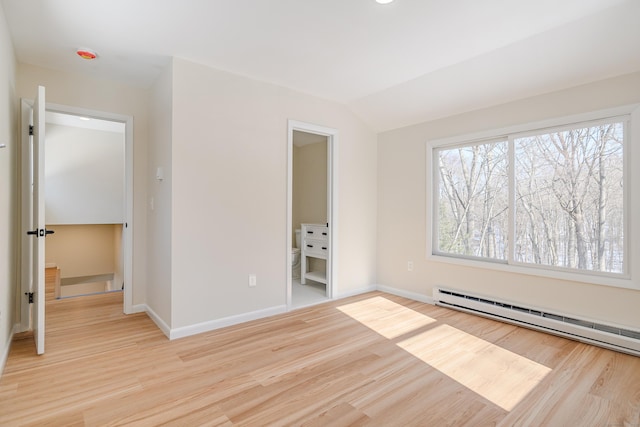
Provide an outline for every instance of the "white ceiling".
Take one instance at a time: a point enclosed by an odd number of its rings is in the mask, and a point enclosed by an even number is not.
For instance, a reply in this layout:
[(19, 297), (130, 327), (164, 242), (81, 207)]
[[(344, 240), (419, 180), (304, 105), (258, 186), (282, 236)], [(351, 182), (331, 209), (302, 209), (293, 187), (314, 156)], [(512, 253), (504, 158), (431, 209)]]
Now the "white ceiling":
[[(19, 61), (45, 67), (85, 73), (149, 88), (171, 55), (346, 104), (376, 130), (381, 131), (640, 70), (640, 0), (397, 0), (387, 6), (368, 0), (1, 0)], [(95, 49), (100, 59), (84, 62), (73, 53), (80, 47)]]

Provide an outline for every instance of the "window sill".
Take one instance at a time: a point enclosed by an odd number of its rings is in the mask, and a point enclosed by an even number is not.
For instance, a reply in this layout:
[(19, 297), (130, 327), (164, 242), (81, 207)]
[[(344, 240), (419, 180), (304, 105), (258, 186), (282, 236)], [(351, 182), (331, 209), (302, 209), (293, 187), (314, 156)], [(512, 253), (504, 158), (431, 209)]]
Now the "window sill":
[(583, 283), (635, 290), (640, 290), (640, 285), (631, 278), (626, 276), (614, 277), (605, 275), (573, 272), (548, 269), (532, 266), (515, 265), (503, 263), (496, 263), (470, 259), (464, 259), (453, 257), (431, 254), (426, 257), (427, 261), (457, 265), (482, 269), (549, 278), (553, 279)]

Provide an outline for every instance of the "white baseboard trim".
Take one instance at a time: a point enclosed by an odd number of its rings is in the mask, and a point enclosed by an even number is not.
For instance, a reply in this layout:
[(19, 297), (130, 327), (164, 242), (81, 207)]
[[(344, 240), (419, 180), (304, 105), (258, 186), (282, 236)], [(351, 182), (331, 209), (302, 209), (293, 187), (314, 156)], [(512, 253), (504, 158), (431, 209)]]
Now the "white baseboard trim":
[(377, 290), (394, 295), (433, 305), (435, 305), (435, 300), (431, 296), (420, 294), (413, 292), (395, 288), (389, 286), (381, 285), (377, 285)]
[[(146, 305), (142, 305), (144, 306), (144, 310), (151, 319), (158, 327), (164, 334), (167, 338), (171, 339), (170, 334), (171, 329), (151, 308)], [(135, 306), (139, 307), (140, 305)]]
[(338, 295), (334, 295), (334, 299), (336, 300), (345, 298), (362, 294), (375, 291), (379, 288), (374, 284), (372, 285), (360, 288), (357, 289), (339, 293)]
[[(150, 308), (144, 304), (132, 306), (133, 312), (146, 312), (151, 319), (167, 337), (171, 340), (182, 338), (246, 322), (260, 319), (280, 314), (286, 313), (287, 309), (286, 305), (281, 305), (246, 313), (236, 315), (177, 328), (171, 328)], [(417, 301), (434, 305), (435, 303), (434, 299), (430, 296), (395, 288), (389, 286), (373, 284), (369, 286), (347, 291), (334, 296), (334, 300), (340, 299), (363, 294), (377, 290)]]
[(281, 305), (255, 311), (204, 322), (196, 324), (173, 329), (171, 329), (168, 336), (170, 340), (186, 337), (209, 331), (250, 321), (268, 317), (279, 314), (286, 313), (287, 309), (286, 305)]
[(142, 304), (132, 305), (130, 313), (126, 313), (128, 314), (132, 314), (146, 312), (147, 310), (147, 306), (144, 304)]
[(10, 351), (13, 338), (20, 328), (20, 324), (16, 323), (12, 328), (11, 332), (6, 343), (4, 350), (0, 356), (0, 377), (2, 376)]

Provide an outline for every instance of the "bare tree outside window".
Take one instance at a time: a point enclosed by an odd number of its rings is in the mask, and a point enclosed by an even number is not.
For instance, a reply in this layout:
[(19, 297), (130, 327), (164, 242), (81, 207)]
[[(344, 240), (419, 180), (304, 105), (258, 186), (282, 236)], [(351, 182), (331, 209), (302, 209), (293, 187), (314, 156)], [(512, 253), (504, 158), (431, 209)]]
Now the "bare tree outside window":
[(438, 207), (438, 249), (444, 253), (503, 260), (507, 259), (508, 211), (508, 171), (507, 141), (479, 144), (438, 151), (438, 167), (440, 179)]
[[(513, 261), (526, 264), (619, 274), (625, 273), (624, 160), (623, 148), (625, 127), (621, 120), (608, 123), (579, 126), (524, 136), (513, 136), (502, 141), (486, 143), (471, 143), (450, 148), (434, 148), (436, 186), (434, 201), (437, 213), (434, 246), (436, 254), (478, 258), (503, 262)], [(509, 229), (509, 212), (514, 214), (513, 230)], [(514, 165), (509, 165), (509, 150), (513, 152)], [(509, 188), (510, 174), (515, 188)], [(515, 206), (509, 206), (511, 192)]]
[(611, 123), (596, 126), (549, 133), (515, 139), (516, 214), (515, 259), (522, 262), (584, 270), (622, 273), (624, 256), (623, 123)]

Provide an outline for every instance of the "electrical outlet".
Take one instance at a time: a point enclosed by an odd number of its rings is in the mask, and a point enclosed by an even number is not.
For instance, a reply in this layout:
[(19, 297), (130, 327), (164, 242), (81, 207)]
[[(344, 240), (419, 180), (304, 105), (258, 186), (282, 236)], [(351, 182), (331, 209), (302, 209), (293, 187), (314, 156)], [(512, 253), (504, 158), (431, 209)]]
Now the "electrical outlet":
[(249, 287), (256, 287), (257, 285), (256, 275), (255, 274), (251, 274), (250, 276), (249, 274)]
[(414, 265), (413, 261), (408, 261), (407, 264), (407, 271), (411, 272), (412, 270), (413, 272)]

